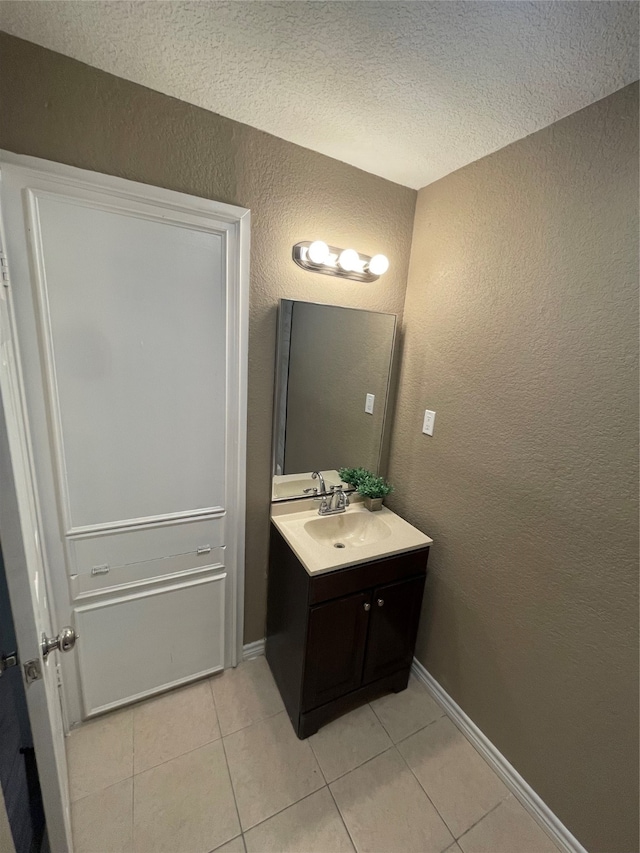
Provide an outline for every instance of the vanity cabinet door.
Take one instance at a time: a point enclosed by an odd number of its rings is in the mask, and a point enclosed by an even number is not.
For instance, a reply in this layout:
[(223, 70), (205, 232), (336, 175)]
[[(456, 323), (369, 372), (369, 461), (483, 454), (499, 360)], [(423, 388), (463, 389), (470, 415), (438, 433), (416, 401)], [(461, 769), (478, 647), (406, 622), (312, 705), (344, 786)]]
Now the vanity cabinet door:
[(413, 657), (425, 581), (425, 575), (410, 580), (379, 586), (373, 590), (371, 605), (371, 614), (364, 670), (363, 684), (367, 684), (411, 665)]
[(368, 621), (372, 608), (371, 591), (366, 591), (310, 608), (303, 694), (302, 711), (308, 711), (356, 689), (361, 685)]

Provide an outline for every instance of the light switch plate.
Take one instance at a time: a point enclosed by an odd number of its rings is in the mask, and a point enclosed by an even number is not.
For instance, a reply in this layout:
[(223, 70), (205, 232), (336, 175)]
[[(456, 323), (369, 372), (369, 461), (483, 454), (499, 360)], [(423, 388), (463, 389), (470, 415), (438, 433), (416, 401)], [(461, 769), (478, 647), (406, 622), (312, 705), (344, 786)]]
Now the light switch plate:
[(435, 418), (436, 412), (429, 410), (425, 410), (422, 432), (427, 435), (431, 436), (433, 435)]
[(365, 409), (365, 413), (373, 414), (374, 409), (375, 395), (368, 393), (366, 395)]

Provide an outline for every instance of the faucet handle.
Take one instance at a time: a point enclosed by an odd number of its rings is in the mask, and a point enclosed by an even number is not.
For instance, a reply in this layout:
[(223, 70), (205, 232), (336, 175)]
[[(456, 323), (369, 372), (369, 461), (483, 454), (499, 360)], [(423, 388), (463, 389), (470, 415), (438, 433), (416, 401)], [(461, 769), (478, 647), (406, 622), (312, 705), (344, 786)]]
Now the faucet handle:
[(337, 505), (339, 506), (342, 504), (346, 510), (350, 503), (348, 495), (343, 491), (343, 485), (341, 484), (331, 485), (331, 490), (333, 494), (337, 495)]
[(311, 488), (307, 488), (303, 489), (303, 493), (306, 494), (311, 494), (316, 497), (318, 493), (318, 489), (314, 487), (309, 487)]

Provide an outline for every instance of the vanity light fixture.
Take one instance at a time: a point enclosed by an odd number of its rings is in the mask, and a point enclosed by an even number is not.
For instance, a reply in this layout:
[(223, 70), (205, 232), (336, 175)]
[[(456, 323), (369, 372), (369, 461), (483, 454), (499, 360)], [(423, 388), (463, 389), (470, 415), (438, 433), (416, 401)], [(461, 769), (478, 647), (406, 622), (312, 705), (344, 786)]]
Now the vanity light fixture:
[(377, 254), (371, 257), (359, 253), (352, 248), (342, 249), (329, 245), (320, 239), (311, 242), (306, 241), (295, 244), (292, 251), (293, 260), (301, 267), (306, 270), (363, 282), (373, 282), (388, 270), (389, 262), (386, 256), (382, 254)]

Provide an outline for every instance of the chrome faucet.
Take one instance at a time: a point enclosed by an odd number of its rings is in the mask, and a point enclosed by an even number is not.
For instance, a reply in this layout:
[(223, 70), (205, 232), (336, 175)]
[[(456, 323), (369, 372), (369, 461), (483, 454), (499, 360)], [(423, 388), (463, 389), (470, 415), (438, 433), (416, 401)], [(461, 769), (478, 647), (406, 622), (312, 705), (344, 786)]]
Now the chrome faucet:
[(348, 495), (344, 493), (342, 484), (331, 486), (331, 491), (327, 493), (325, 482), (321, 473), (316, 471), (312, 473), (312, 479), (319, 479), (320, 489), (314, 487), (302, 490), (307, 494), (312, 493), (315, 500), (321, 501), (318, 514), (323, 516), (325, 515), (343, 513), (349, 505), (349, 499)]
[(342, 484), (331, 486), (331, 494), (329, 502), (329, 508), (328, 513), (338, 513), (345, 512), (350, 503), (348, 495), (343, 490)]
[(319, 496), (326, 496), (327, 494), (326, 488), (323, 476), (320, 472), (314, 471), (312, 474), (312, 479), (319, 479), (320, 489), (314, 487), (303, 489), (304, 494), (313, 494), (314, 497)]
[(325, 483), (322, 473), (318, 471), (312, 473), (312, 479), (319, 479), (320, 488), (318, 493), (321, 495), (326, 495), (327, 493)]

